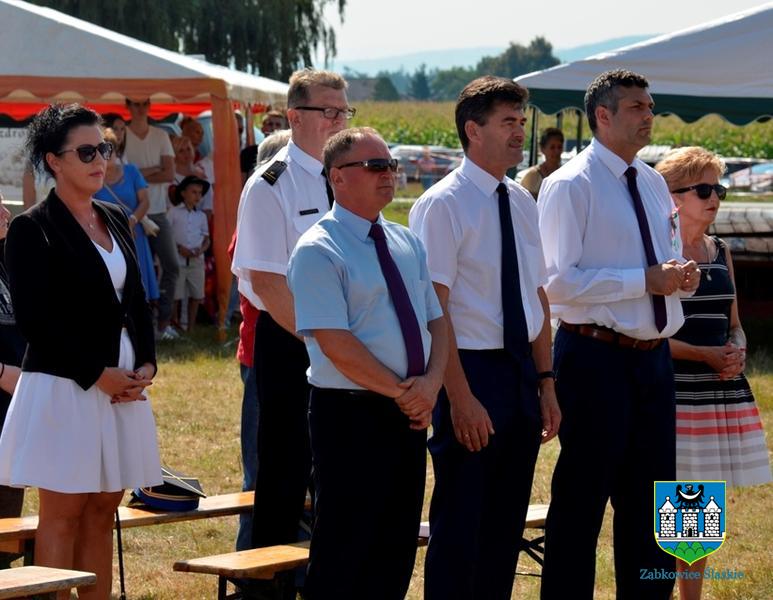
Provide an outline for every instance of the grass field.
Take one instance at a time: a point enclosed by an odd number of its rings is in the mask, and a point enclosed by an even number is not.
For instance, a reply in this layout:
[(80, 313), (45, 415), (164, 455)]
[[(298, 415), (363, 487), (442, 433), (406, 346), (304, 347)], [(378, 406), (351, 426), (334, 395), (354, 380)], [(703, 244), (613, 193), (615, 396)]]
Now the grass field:
[[(239, 433), (242, 387), (235, 355), (236, 329), (229, 330), (229, 343), (217, 344), (214, 328), (201, 327), (194, 335), (174, 344), (162, 345), (159, 350), (159, 374), (152, 388), (152, 399), (163, 461), (171, 467), (199, 477), (206, 493), (214, 494), (238, 491), (241, 485)], [(233, 517), (161, 526), (124, 530), (124, 542), (128, 597), (134, 600), (193, 600), (215, 598), (216, 578), (212, 576), (174, 573), (171, 565), (177, 560), (230, 551), (234, 545), (237, 519)], [(745, 577), (739, 581), (708, 581), (704, 597), (708, 600), (768, 600), (773, 597), (773, 559), (769, 547), (773, 534), (773, 485), (730, 491), (726, 507), (728, 539), (723, 548), (708, 563), (715, 568), (743, 571)], [(769, 323), (746, 323), (751, 353), (749, 375), (766, 428), (768, 440), (773, 438), (773, 329)], [(610, 522), (607, 517), (598, 546), (596, 599), (605, 600), (614, 598), (614, 584)], [(559, 447), (556, 441), (542, 448), (537, 466), (531, 502), (549, 503), (549, 484)], [(517, 577), (513, 598), (536, 600), (539, 596), (539, 578)], [(424, 550), (420, 548), (409, 597), (413, 600), (421, 599)], [(409, 205), (400, 202), (385, 210), (387, 218), (405, 222)], [(29, 491), (25, 503), (25, 514), (34, 514), (37, 509), (37, 493)], [(433, 479), (431, 465), (428, 469), (424, 516), (426, 520)], [(534, 573), (536, 564), (522, 554), (518, 570)], [(112, 587), (117, 591), (117, 573)]]

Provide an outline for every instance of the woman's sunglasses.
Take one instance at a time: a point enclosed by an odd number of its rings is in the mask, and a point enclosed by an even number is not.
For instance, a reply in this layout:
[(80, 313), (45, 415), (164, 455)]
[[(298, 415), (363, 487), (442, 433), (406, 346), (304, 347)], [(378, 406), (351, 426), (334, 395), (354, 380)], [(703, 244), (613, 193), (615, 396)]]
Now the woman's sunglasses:
[(384, 172), (388, 170), (396, 173), (398, 169), (398, 159), (392, 159), (376, 158), (362, 161), (357, 161), (340, 165), (336, 168), (344, 168), (356, 166), (362, 167), (371, 172)]
[(104, 160), (109, 160), (113, 152), (113, 145), (109, 142), (103, 142), (95, 146), (87, 144), (76, 147), (78, 148), (60, 150), (56, 155), (60, 155), (69, 152), (76, 152), (81, 162), (86, 163), (91, 163), (95, 158), (98, 151)]
[(699, 183), (694, 185), (674, 190), (672, 190), (672, 193), (682, 193), (695, 190), (698, 196), (702, 200), (707, 200), (710, 198), (712, 191), (715, 191), (719, 199), (720, 200), (724, 200), (728, 189), (720, 184)]

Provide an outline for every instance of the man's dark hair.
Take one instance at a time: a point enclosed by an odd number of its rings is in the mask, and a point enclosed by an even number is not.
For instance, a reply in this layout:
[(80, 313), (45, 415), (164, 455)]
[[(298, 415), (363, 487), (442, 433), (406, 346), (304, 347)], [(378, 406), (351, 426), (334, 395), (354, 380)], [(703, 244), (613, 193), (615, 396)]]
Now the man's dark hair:
[(563, 144), (564, 140), (564, 135), (561, 129), (554, 127), (549, 127), (544, 130), (540, 137), (539, 142), (540, 148), (544, 148), (549, 142), (551, 138), (558, 138)]
[(347, 155), (356, 144), (367, 136), (374, 136), (382, 139), (375, 129), (368, 127), (356, 127), (345, 129), (333, 135), (326, 143), (323, 150), (323, 162), (326, 172), (329, 173), (343, 157)]
[(45, 159), (47, 153), (58, 154), (66, 144), (70, 131), (79, 126), (101, 125), (101, 117), (97, 112), (77, 104), (64, 105), (60, 104), (53, 104), (45, 108), (35, 115), (27, 128), (27, 134), (26, 147), (30, 161), (34, 168), (38, 169), (42, 166), (48, 174), (54, 177), (55, 175)]
[(598, 106), (603, 106), (609, 109), (613, 115), (617, 113), (619, 98), (617, 91), (617, 87), (638, 87), (644, 89), (649, 87), (648, 81), (642, 76), (628, 70), (619, 69), (602, 73), (589, 86), (585, 95), (585, 110), (591, 130), (595, 132), (597, 128), (595, 111)]
[(479, 125), (485, 125), (488, 118), (498, 104), (515, 104), (523, 107), (528, 100), (528, 90), (509, 79), (491, 76), (485, 76), (476, 79), (471, 82), (463, 89), (458, 98), (455, 110), (455, 119), (458, 135), (464, 150), (468, 149), (469, 139), (464, 129), (467, 121), (473, 121)]

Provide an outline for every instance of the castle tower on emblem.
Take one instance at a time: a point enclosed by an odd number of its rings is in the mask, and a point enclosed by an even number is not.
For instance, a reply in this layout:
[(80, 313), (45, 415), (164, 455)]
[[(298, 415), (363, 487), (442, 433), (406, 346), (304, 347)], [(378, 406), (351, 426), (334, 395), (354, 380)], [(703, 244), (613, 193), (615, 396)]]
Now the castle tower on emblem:
[(677, 510), (670, 501), (670, 497), (666, 495), (666, 499), (663, 505), (658, 510), (660, 517), (660, 537), (676, 537), (676, 516)]
[(720, 517), (721, 509), (715, 501), (714, 496), (711, 496), (709, 501), (704, 509), (704, 529), (706, 537), (721, 537), (720, 522)]

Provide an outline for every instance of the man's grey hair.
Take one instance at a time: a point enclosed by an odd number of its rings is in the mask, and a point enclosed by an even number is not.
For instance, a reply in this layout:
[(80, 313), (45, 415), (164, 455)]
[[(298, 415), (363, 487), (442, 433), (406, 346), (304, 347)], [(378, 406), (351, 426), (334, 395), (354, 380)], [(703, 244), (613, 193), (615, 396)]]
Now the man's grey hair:
[(341, 162), (341, 159), (349, 153), (355, 144), (367, 136), (374, 136), (383, 141), (383, 140), (377, 131), (370, 127), (356, 127), (342, 130), (331, 137), (326, 143), (323, 150), (323, 159), (326, 172), (330, 173), (331, 169)]
[(274, 157), (278, 151), (287, 145), (291, 138), (291, 131), (288, 129), (276, 131), (269, 135), (258, 145), (257, 158), (256, 162), (258, 166), (264, 164)]

